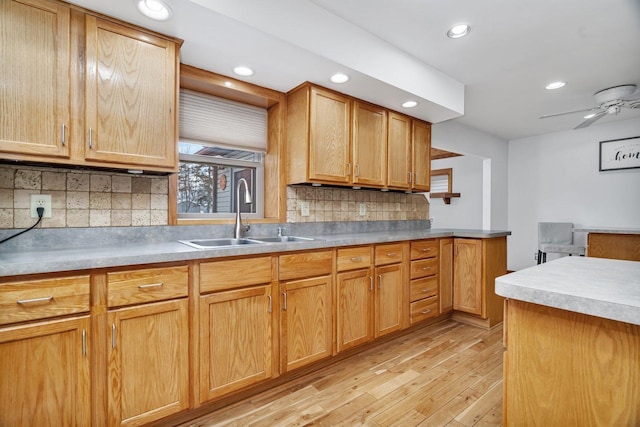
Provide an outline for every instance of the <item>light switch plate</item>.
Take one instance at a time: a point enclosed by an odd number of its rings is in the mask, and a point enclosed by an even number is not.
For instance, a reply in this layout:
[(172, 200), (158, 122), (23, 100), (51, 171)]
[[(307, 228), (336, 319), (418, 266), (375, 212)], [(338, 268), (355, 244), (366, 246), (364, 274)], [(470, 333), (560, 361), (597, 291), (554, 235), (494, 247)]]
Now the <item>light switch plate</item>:
[(302, 201), (300, 205), (301, 209), (301, 216), (306, 217), (308, 217), (310, 214), (310, 203), (307, 201)]

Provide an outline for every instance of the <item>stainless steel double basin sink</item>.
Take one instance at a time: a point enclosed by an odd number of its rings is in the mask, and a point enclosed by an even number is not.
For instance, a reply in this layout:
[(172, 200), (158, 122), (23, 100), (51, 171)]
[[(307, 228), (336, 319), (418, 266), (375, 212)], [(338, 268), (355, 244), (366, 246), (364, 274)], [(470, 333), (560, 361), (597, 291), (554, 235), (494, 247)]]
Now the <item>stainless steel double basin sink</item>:
[(229, 247), (258, 244), (279, 243), (304, 242), (319, 240), (313, 238), (294, 236), (275, 236), (273, 237), (239, 238), (240, 239), (226, 238), (205, 239), (185, 240), (179, 240), (179, 242), (197, 249), (211, 249)]

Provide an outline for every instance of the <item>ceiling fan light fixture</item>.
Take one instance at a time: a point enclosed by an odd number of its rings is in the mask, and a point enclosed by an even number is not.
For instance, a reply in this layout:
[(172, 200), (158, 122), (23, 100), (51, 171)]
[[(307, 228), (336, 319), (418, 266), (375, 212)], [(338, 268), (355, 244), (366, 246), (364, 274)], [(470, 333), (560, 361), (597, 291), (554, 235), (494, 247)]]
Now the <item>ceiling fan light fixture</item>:
[(463, 37), (469, 34), (469, 33), (471, 29), (469, 25), (467, 24), (457, 24), (453, 26), (447, 31), (447, 36), (450, 38), (454, 39)]
[(561, 88), (565, 86), (566, 84), (566, 82), (562, 81), (557, 81), (549, 83), (545, 87), (545, 89), (549, 90), (553, 90)]
[(172, 15), (172, 10), (165, 1), (161, 0), (135, 0), (134, 3), (136, 4), (138, 11), (148, 18), (158, 21), (165, 21), (169, 19)]

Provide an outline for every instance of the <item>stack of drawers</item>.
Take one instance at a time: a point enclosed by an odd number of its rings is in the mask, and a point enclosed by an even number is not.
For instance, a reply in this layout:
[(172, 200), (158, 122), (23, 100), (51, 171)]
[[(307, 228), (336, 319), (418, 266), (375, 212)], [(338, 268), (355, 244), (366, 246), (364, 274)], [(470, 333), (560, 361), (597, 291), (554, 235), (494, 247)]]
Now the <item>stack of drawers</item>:
[(439, 315), (438, 300), (439, 244), (437, 239), (412, 241), (410, 253), (411, 257), (410, 280), (410, 320), (411, 324)]

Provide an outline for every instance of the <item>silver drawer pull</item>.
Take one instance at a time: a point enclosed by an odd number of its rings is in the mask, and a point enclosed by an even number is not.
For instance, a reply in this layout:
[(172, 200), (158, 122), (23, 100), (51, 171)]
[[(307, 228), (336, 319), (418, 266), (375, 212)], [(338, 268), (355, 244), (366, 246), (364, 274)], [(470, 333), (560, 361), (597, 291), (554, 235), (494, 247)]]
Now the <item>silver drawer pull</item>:
[(431, 269), (431, 267), (422, 267), (422, 271), (423, 270), (427, 271)]
[(396, 257), (397, 255), (397, 253), (387, 253), (387, 256), (390, 257)]
[(20, 304), (26, 304), (42, 302), (49, 302), (53, 300), (53, 296), (49, 296), (43, 297), (30, 299), (18, 300), (17, 303)]
[(431, 312), (431, 309), (424, 309), (426, 310), (422, 310), (421, 313), (422, 314), (427, 314)]
[(429, 289), (424, 289), (423, 288), (422, 293), (428, 293), (429, 291)]
[(140, 289), (144, 289), (162, 287), (163, 285), (163, 283), (161, 282), (159, 283), (155, 283), (142, 285), (138, 285), (139, 290)]
[(360, 262), (362, 261), (362, 257), (352, 257), (351, 260), (353, 262)]
[(421, 251), (424, 252), (428, 252), (432, 249), (430, 248), (422, 248)]

